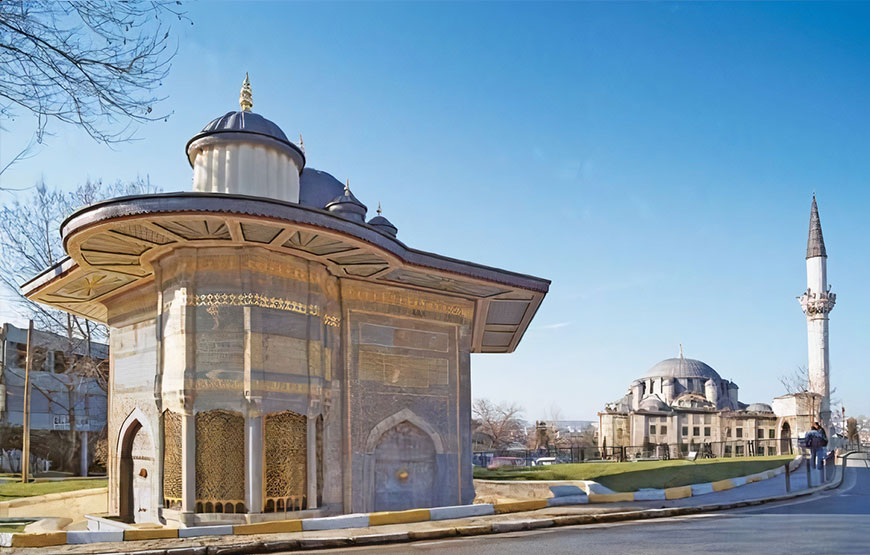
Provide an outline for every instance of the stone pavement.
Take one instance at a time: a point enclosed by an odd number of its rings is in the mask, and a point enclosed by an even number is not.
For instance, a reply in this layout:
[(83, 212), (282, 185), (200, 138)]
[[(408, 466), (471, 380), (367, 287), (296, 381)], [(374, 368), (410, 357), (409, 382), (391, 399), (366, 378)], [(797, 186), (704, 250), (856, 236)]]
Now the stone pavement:
[[(749, 484), (729, 490), (681, 499), (552, 507), (533, 511), (450, 520), (431, 521), (360, 528), (273, 534), (256, 534), (241, 536), (207, 536), (108, 543), (56, 546), (41, 548), (15, 548), (15, 553), (27, 554), (108, 553), (139, 553), (151, 555), (225, 555), (247, 553), (260, 553), (306, 549), (345, 547), (407, 541), (424, 540), (460, 535), (477, 535), (565, 525), (652, 518), (729, 508), (737, 504), (755, 504), (785, 496), (785, 480), (782, 475), (771, 479)], [(803, 467), (791, 475), (792, 495), (806, 495), (819, 489), (806, 487), (806, 473)], [(813, 485), (817, 487), (818, 473), (813, 476)], [(7, 547), (0, 552), (12, 552)], [(836, 475), (833, 484), (840, 478)]]

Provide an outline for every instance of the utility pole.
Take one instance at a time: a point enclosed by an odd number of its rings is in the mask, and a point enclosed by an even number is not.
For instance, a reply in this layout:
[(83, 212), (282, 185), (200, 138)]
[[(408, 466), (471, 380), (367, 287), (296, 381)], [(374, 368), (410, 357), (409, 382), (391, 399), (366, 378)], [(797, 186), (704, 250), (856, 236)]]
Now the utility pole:
[(30, 373), (32, 365), (33, 355), (33, 320), (30, 319), (27, 337), (24, 388), (23, 413), (23, 440), (21, 460), (21, 468), (22, 482), (26, 484), (29, 480), (30, 436)]

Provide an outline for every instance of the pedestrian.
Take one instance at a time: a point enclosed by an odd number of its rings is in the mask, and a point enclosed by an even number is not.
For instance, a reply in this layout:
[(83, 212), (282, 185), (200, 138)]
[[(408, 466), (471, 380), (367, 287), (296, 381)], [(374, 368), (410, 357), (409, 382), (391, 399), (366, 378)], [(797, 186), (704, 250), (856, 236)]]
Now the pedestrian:
[(823, 426), (818, 421), (814, 425), (819, 436), (818, 441), (818, 447), (814, 455), (814, 468), (820, 468), (827, 455), (827, 451), (826, 448), (828, 444), (827, 434)]
[(817, 468), (816, 463), (816, 459), (818, 450), (821, 446), (822, 437), (818, 431), (816, 422), (815, 422), (805, 436), (805, 446), (809, 449), (811, 454), (809, 463), (813, 468)]

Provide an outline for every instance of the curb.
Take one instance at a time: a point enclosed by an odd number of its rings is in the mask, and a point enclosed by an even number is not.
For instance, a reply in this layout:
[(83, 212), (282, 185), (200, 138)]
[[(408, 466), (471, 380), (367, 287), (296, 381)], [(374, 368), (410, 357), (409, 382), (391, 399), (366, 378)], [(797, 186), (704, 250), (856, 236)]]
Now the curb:
[[(679, 499), (729, 489), (776, 476), (784, 471), (782, 467), (747, 476), (723, 480), (711, 483), (634, 492), (598, 494), (567, 491), (560, 497), (488, 504), (467, 505), (343, 515), (328, 517), (263, 522), (251, 524), (199, 526), (178, 529), (168, 528), (129, 529), (121, 531), (65, 531), (38, 533), (0, 533), (0, 547), (46, 547), (70, 544), (89, 544), (102, 542), (184, 538), (219, 535), (247, 535), (347, 529), (463, 518), (531, 511), (551, 507), (589, 503), (605, 503)], [(422, 532), (371, 534), (349, 538), (309, 538), (267, 543), (276, 545), (276, 550), (289, 550), (291, 544), (306, 548), (335, 547), (439, 538), (454, 535), (467, 536), (510, 531), (514, 528), (521, 530), (551, 526), (642, 519), (732, 508), (796, 497), (839, 486), (839, 483), (819, 486), (795, 494), (751, 502), (592, 515), (563, 517), (452, 527)], [(203, 554), (219, 554), (269, 552), (258, 541), (256, 550), (241, 546), (210, 546)], [(178, 553), (199, 553), (201, 548), (179, 548)], [(164, 553), (164, 549), (146, 553)], [(629, 515), (621, 519), (617, 515)]]

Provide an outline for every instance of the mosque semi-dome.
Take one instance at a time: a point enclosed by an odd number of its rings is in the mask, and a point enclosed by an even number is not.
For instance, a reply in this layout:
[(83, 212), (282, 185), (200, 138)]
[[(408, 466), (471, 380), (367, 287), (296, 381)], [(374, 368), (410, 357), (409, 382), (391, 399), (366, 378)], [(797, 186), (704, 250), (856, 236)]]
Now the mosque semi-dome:
[(671, 407), (669, 406), (663, 401), (657, 397), (649, 397), (642, 400), (639, 407), (641, 410), (654, 411), (672, 411)]
[(720, 376), (712, 367), (701, 361), (693, 359), (683, 358), (670, 358), (662, 361), (653, 366), (646, 374), (646, 377), (699, 378), (711, 378), (715, 380), (721, 380)]

